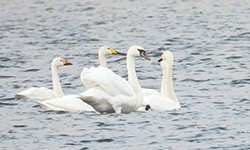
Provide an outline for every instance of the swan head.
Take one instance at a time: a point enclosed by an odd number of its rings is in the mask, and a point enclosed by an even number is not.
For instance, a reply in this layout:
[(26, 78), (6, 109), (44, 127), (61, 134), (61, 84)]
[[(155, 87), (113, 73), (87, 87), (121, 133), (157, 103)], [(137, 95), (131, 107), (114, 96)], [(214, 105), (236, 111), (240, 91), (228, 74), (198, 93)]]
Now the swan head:
[(66, 65), (72, 65), (72, 63), (69, 63), (67, 62), (63, 59), (59, 57), (56, 57), (52, 62), (52, 66), (54, 66), (58, 68), (59, 67)]
[(108, 46), (103, 46), (99, 49), (99, 53), (98, 54), (102, 56), (106, 56), (105, 57), (109, 55), (116, 54), (122, 55), (126, 55), (127, 54), (121, 53), (119, 52), (114, 50)]
[(173, 54), (169, 51), (164, 51), (161, 56), (161, 58), (157, 61), (160, 62), (161, 66), (162, 66), (167, 63), (173, 63)]
[(146, 59), (150, 60), (150, 59), (146, 54), (146, 52), (143, 47), (135, 45), (135, 46), (130, 47), (129, 51), (128, 49), (128, 54), (126, 55), (130, 55), (135, 57), (140, 56), (145, 58)]

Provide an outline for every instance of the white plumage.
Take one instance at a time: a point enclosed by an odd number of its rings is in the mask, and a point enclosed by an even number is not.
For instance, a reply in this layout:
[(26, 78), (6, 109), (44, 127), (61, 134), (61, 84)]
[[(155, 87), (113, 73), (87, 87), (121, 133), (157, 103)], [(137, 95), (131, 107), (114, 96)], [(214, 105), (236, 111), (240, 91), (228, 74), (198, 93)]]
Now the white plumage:
[(51, 69), (53, 86), (53, 90), (49, 89), (45, 87), (37, 88), (39, 87), (32, 87), (28, 89), (23, 91), (16, 94), (15, 95), (16, 98), (19, 99), (36, 99), (40, 100), (52, 98), (56, 98), (62, 96), (63, 96), (63, 94), (60, 83), (57, 71), (57, 68), (66, 65), (72, 65), (71, 63), (67, 63), (66, 61), (59, 57), (57, 57), (52, 61), (51, 65)]
[[(78, 95), (66, 95), (68, 96), (63, 96), (59, 98), (49, 99), (42, 102), (36, 101), (42, 108), (46, 110), (63, 111), (95, 111), (92, 106), (89, 105), (84, 102), (80, 99), (79, 99)], [(108, 55), (115, 54), (122, 54), (118, 52), (107, 46), (104, 46), (100, 48), (98, 52), (99, 61), (100, 65), (106, 67), (106, 58)]]
[(141, 56), (149, 59), (145, 53), (142, 47), (138, 46), (132, 46), (128, 51), (127, 56), (127, 60), (128, 78), (128, 82), (108, 69), (103, 67), (93, 68), (94, 67), (88, 68), (83, 69), (81, 76), (81, 80), (87, 89), (87, 90), (79, 95), (81, 99), (85, 102), (89, 104), (97, 111), (101, 113), (129, 113), (136, 110), (141, 106), (143, 99), (142, 91), (136, 76), (134, 60), (136, 56)]
[(147, 89), (143, 90), (144, 92), (144, 99), (142, 107), (141, 107), (137, 110), (145, 110), (145, 106), (148, 105), (149, 105), (151, 110), (155, 110), (162, 111), (172, 110), (180, 108), (180, 105), (178, 100), (175, 94), (172, 83), (172, 76), (173, 60), (173, 56), (171, 52), (169, 51), (164, 51), (159, 61), (161, 66), (163, 70), (162, 84), (161, 87), (161, 93), (151, 89)]
[(51, 99), (40, 102), (41, 101), (36, 101), (44, 110), (49, 111), (51, 110), (56, 111), (95, 111), (91, 106), (85, 103), (76, 95), (68, 95), (58, 98)]

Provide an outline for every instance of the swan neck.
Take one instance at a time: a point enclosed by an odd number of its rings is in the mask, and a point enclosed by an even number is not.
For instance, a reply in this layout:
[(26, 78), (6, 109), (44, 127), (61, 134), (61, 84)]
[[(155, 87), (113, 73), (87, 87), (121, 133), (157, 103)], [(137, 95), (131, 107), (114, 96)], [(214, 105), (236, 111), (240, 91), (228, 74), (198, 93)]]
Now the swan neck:
[(128, 81), (131, 86), (134, 90), (137, 96), (138, 96), (137, 101), (138, 99), (138, 105), (141, 106), (143, 100), (143, 96), (142, 92), (141, 87), (138, 81), (135, 69), (135, 63), (134, 61), (135, 57), (131, 55), (128, 54), (127, 57), (126, 61), (127, 65), (128, 77)]
[(58, 75), (57, 69), (58, 68), (52, 65), (51, 68), (52, 76), (53, 90), (54, 92), (60, 96), (63, 96), (63, 91), (62, 91)]
[(179, 102), (174, 91), (172, 79), (172, 78), (173, 62), (168, 62), (166, 67), (163, 68), (163, 74), (161, 88), (161, 93), (162, 95), (167, 97), (174, 101), (174, 102), (179, 103)]
[(98, 57), (99, 61), (99, 65), (103, 67), (107, 67), (106, 62), (106, 56), (102, 55), (99, 54)]

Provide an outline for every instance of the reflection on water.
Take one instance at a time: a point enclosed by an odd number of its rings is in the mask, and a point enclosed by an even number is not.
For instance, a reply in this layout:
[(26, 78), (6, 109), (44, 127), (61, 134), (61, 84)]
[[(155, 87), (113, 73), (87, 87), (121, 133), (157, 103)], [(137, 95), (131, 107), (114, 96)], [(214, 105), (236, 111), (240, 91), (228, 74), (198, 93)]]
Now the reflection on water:
[[(250, 129), (249, 125), (249, 79), (249, 50), (250, 28), (249, 19), (250, 9), (247, 1), (234, 2), (222, 1), (176, 1), (168, 2), (160, 0), (156, 2), (122, 1), (53, 1), (4, 1), (0, 2), (1, 9), (0, 20), (0, 94), (1, 128), (0, 145), (1, 149), (55, 149), (147, 149), (196, 149), (249, 149), (250, 145), (248, 141)], [(44, 112), (33, 100), (25, 100), (15, 101), (13, 94), (33, 86), (52, 88), (50, 69), (50, 62), (54, 57), (59, 56), (73, 63), (73, 66), (59, 69), (59, 75), (64, 92), (78, 94), (86, 89), (79, 80), (79, 75), (83, 67), (98, 66), (97, 51), (102, 45), (107, 45), (121, 52), (126, 52), (129, 47), (136, 44), (144, 47), (151, 58), (150, 63), (141, 59), (136, 59), (137, 73), (142, 87), (160, 90), (162, 70), (157, 62), (162, 52), (166, 50), (172, 51), (174, 56), (174, 67), (173, 72), (174, 88), (183, 109), (170, 112), (134, 112), (130, 114), (118, 114), (99, 115), (89, 112)], [(108, 67), (121, 76), (126, 78), (125, 58), (121, 57), (112, 56), (108, 57)]]

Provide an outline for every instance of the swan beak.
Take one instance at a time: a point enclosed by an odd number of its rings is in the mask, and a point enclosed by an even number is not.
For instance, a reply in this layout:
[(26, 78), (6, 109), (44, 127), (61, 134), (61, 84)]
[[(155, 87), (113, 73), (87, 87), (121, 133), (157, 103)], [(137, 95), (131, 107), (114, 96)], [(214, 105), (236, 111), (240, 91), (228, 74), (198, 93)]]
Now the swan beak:
[(71, 63), (65, 63), (67, 64), (63, 64), (66, 65), (74, 65)]
[(115, 51), (118, 52), (116, 54), (124, 56), (126, 56), (128, 54), (119, 52)]
[(160, 62), (164, 60), (161, 58), (157, 61)]
[(140, 55), (145, 58), (149, 60), (151, 59), (147, 56), (145, 51), (144, 50), (140, 50)]
[(113, 50), (115, 49), (109, 48), (108, 48), (111, 52), (113, 54), (117, 54), (117, 51)]
[(74, 65), (72, 63), (68, 63), (64, 60), (60, 60), (62, 61), (64, 65)]
[(161, 56), (161, 58), (157, 61), (159, 62), (163, 61), (163, 52)]
[(113, 53), (111, 54), (116, 54), (125, 56), (127, 54), (119, 52), (118, 52), (112, 49), (113, 48), (107, 48)]

